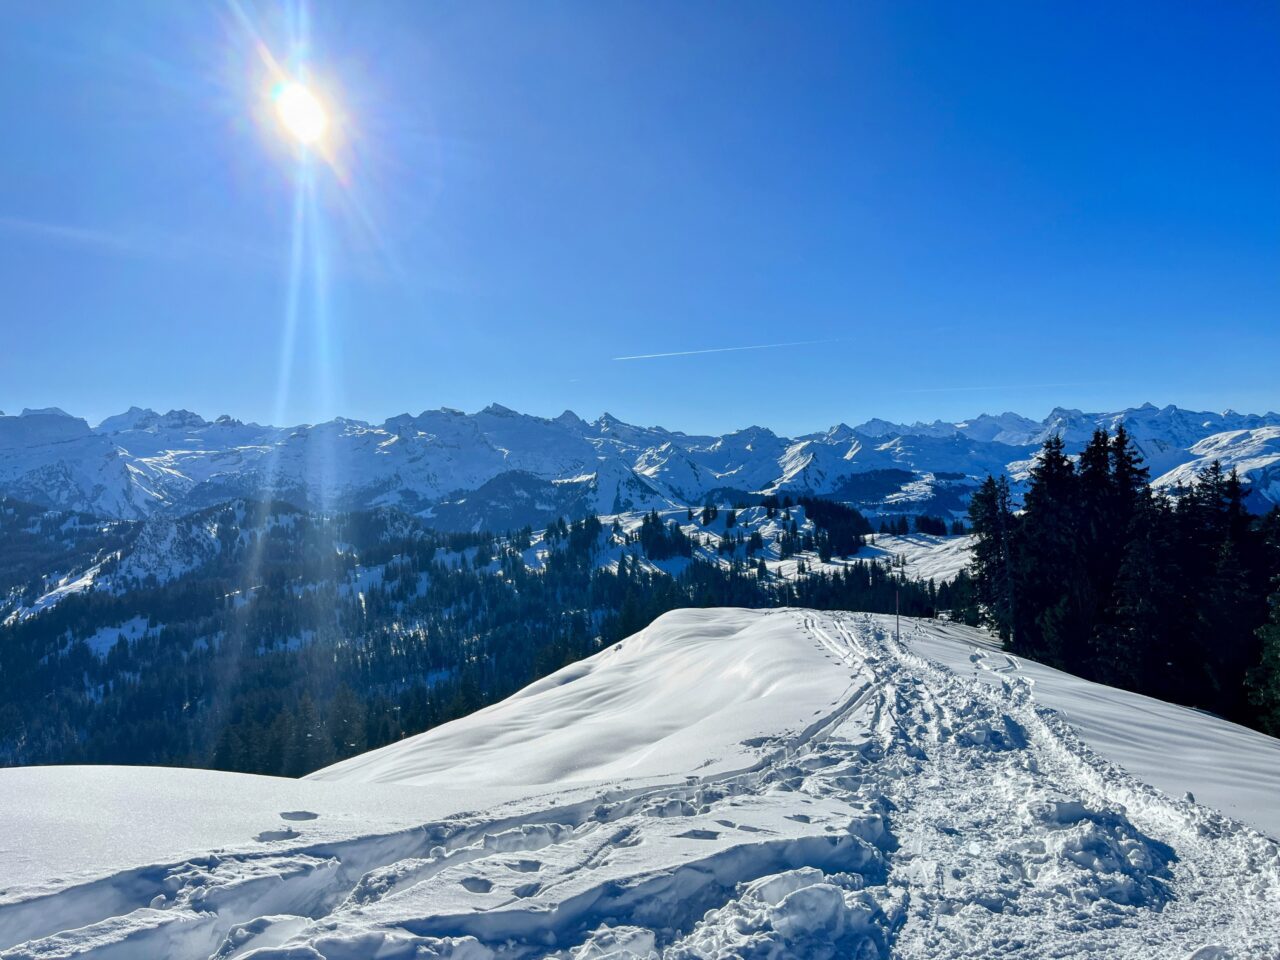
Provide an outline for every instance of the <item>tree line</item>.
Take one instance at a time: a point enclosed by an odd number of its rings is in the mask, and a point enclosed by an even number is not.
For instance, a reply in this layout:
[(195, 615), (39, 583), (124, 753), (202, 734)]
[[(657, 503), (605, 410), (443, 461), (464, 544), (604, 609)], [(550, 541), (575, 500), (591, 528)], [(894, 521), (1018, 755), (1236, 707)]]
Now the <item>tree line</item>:
[(1280, 507), (1261, 517), (1245, 509), (1245, 488), (1237, 475), (1214, 463), (1187, 488), (1168, 495), (1150, 488), (1148, 467), (1122, 426), (1113, 435), (1097, 430), (1076, 461), (1067, 456), (1060, 436), (1047, 439), (1030, 473), (1021, 511), (1015, 511), (1008, 479), (988, 477), (971, 500), (969, 516), (975, 538), (972, 568), (957, 586), (973, 594), (959, 615), (991, 625), (1009, 650), (1097, 681), (1206, 710), (1280, 734)]

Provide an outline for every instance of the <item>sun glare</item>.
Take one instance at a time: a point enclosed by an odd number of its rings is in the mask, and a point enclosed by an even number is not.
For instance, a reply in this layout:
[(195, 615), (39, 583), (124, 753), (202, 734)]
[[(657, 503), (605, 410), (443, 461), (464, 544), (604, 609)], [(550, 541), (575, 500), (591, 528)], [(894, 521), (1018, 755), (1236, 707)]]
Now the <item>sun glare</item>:
[(290, 81), (280, 86), (274, 96), (277, 115), (286, 132), (299, 143), (309, 146), (318, 142), (323, 136), (328, 126), (328, 117), (322, 104), (312, 91), (298, 82)]

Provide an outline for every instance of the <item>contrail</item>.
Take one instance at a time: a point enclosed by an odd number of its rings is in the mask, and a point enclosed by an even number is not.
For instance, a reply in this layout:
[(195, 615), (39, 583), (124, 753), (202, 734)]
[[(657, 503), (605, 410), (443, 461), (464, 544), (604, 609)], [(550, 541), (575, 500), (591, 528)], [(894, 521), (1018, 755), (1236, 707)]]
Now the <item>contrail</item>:
[(0, 216), (0, 230), (35, 235), (47, 239), (128, 252), (134, 248), (134, 244), (126, 237), (108, 232), (60, 224), (41, 222), (6, 216)]
[(613, 361), (624, 361), (685, 356), (727, 352), (745, 351), (841, 342), (841, 338), (832, 339), (799, 341), (764, 344), (722, 347), (657, 353), (614, 357)]
[(1022, 384), (969, 385), (915, 388), (900, 390), (895, 392), (902, 393), (942, 393), (1010, 390), (1024, 390), (1048, 388), (1057, 388), (1112, 385), (1112, 381), (1067, 381), (1069, 382)]
[(244, 244), (211, 244), (204, 239), (151, 232), (122, 232), (60, 223), (37, 221), (0, 214), (0, 235), (12, 234), (99, 251), (105, 254), (139, 258), (178, 261), (186, 259), (215, 260), (228, 263), (275, 264), (279, 258), (265, 248)]

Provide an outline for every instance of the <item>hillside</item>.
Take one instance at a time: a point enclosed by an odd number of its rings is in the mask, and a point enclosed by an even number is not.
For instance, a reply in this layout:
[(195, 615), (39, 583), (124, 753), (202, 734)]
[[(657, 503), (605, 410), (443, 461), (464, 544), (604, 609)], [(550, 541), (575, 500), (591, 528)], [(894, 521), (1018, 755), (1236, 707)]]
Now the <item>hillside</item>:
[(87, 526), (80, 517), (0, 499), (0, 523), (24, 562), (21, 578), (0, 596), (0, 765), (73, 762), (165, 764), (294, 776), (472, 712), (639, 629), (659, 614), (678, 607), (798, 605), (930, 614), (957, 606), (949, 586), (897, 579), (926, 569), (935, 577), (964, 560), (967, 538), (871, 535), (866, 520), (849, 508), (823, 502), (813, 518), (805, 505), (618, 515), (513, 531), (507, 535), (439, 533), (420, 519), (390, 509), (323, 515), (280, 504), (238, 500), (200, 511)]
[(1148, 405), (1100, 414), (1057, 408), (1040, 422), (1011, 413), (953, 422), (901, 424), (878, 420), (786, 438), (758, 425), (720, 436), (696, 436), (659, 427), (635, 427), (606, 414), (589, 422), (568, 411), (556, 418), (529, 416), (495, 404), (471, 415), (447, 408), (400, 416), (375, 424), (341, 418), (321, 424), (282, 427), (247, 424), (225, 416), (209, 421), (191, 411), (156, 412), (135, 407), (93, 426), (56, 408), (0, 417), (0, 494), (46, 506), (118, 519), (140, 519), (165, 510), (190, 511), (238, 497), (275, 495), (301, 506), (328, 511), (398, 507), (447, 530), (502, 529), (542, 525), (557, 517), (744, 502), (769, 494), (821, 494), (856, 505), (867, 513), (960, 515), (976, 483), (989, 474), (1008, 475), (1017, 485), (1025, 480), (1034, 454), (1047, 437), (1061, 435), (1072, 452), (1081, 449), (1093, 430), (1126, 426), (1149, 464), (1156, 487), (1177, 488), (1214, 460), (1241, 471), (1259, 511), (1280, 500), (1280, 414), (1211, 413)]
[[(480, 713), (297, 782), (194, 771), (73, 767), (0, 770), (0, 814), (11, 827), (0, 846), (0, 956), (346, 958), (834, 956), (881, 957), (1254, 957), (1274, 953), (1280, 890), (1277, 807), (1264, 799), (1280, 790), (1280, 742), (1191, 711), (1091, 684), (993, 653), (978, 632), (928, 621), (903, 621), (903, 644), (894, 639), (892, 618), (795, 610), (682, 611)], [(37, 787), (61, 799), (50, 808), (24, 802)]]

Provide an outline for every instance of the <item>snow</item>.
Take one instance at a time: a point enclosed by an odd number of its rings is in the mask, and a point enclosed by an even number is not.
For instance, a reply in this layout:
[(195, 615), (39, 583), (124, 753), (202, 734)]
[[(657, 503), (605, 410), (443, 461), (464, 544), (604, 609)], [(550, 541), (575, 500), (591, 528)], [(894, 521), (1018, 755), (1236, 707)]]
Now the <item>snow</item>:
[(1192, 458), (1156, 478), (1153, 485), (1159, 488), (1175, 489), (1189, 486), (1195, 478), (1215, 461), (1220, 463), (1224, 471), (1236, 470), (1251, 483), (1255, 493), (1271, 503), (1280, 502), (1280, 425), (1214, 434), (1192, 445), (1184, 456)]
[[(842, 571), (855, 561), (872, 561), (892, 565), (910, 579), (949, 581), (971, 563), (972, 535), (944, 536), (917, 533), (904, 535), (872, 534), (860, 552), (850, 558), (834, 557), (824, 562), (816, 550), (802, 550), (783, 560), (777, 541), (794, 521), (800, 534), (815, 534), (818, 530), (803, 506), (796, 506), (770, 514), (765, 507), (748, 507), (736, 510), (733, 528), (727, 527), (728, 510), (720, 510), (716, 518), (704, 526), (695, 511), (695, 520), (688, 520), (686, 509), (657, 511), (664, 526), (676, 522), (692, 543), (693, 556), (704, 562), (728, 567), (730, 558), (719, 553), (717, 547), (724, 534), (739, 534), (745, 539), (758, 532), (765, 545), (748, 559), (763, 561), (771, 575), (784, 579), (798, 579), (800, 561), (810, 573), (830, 574)], [(616, 521), (626, 534), (635, 534), (641, 527), (645, 513), (626, 513), (601, 518), (606, 527)], [(654, 562), (640, 556), (641, 565), (678, 575), (689, 562), (679, 557)], [(596, 559), (604, 568), (615, 569), (621, 549), (608, 543)], [(545, 564), (540, 540), (524, 555), (528, 567), (537, 569)], [(739, 548), (735, 557), (740, 563), (746, 552)]]
[(951, 580), (971, 563), (973, 535), (945, 536), (916, 533), (907, 535), (877, 534), (870, 538), (868, 544), (857, 553), (855, 560), (876, 560), (890, 563), (900, 568), (908, 579), (931, 580), (940, 583)]
[(53, 586), (28, 606), (20, 605), (5, 619), (6, 624), (26, 619), (54, 606), (66, 597), (92, 589), (100, 572), (101, 564), (96, 564), (83, 571), (73, 572), (58, 579)]
[(136, 616), (126, 621), (110, 626), (103, 627), (83, 639), (90, 650), (98, 657), (105, 657), (118, 642), (122, 636), (128, 641), (135, 641), (144, 636), (149, 627), (149, 618), (141, 616)]
[(1269, 957), (1279, 952), (1280, 852), (1277, 848), (1280, 743), (1196, 712), (1078, 681), (996, 652), (979, 631), (932, 621), (903, 621), (903, 643), (895, 638), (892, 617), (790, 610), (713, 610), (672, 613), (608, 651), (564, 669), (490, 709), (297, 782), (195, 771), (68, 767), (0, 770), (0, 912), (0, 957), (350, 958), (899, 957)]
[[(991, 473), (1016, 475), (1046, 436), (1061, 434), (1075, 452), (1095, 430), (1126, 425), (1147, 458), (1154, 477), (1180, 482), (1216, 457), (1238, 466), (1265, 503), (1280, 501), (1280, 453), (1276, 441), (1280, 415), (1199, 412), (1148, 404), (1108, 414), (1056, 409), (1040, 422), (1010, 412), (955, 422), (896, 424), (874, 419), (851, 429), (843, 424), (793, 439), (756, 426), (717, 437), (691, 436), (657, 427), (631, 426), (606, 415), (590, 422), (568, 412), (553, 419), (525, 415), (494, 404), (472, 415), (446, 409), (395, 416), (378, 425), (340, 418), (325, 423), (292, 427), (260, 426), (222, 418), (211, 422), (189, 411), (156, 412), (135, 407), (92, 428), (83, 420), (53, 412), (30, 412), (20, 417), (0, 417), (0, 490), (21, 499), (113, 517), (144, 518), (168, 507), (199, 506), (255, 491), (265, 485), (305, 495), (313, 506), (399, 504), (427, 516), (433, 504), (471, 492), (514, 470), (547, 483), (584, 487), (583, 503), (599, 513), (614, 512), (616, 498), (625, 493), (630, 510), (701, 504), (709, 494), (727, 487), (744, 492), (837, 494), (865, 472), (906, 469), (922, 482), (892, 495), (895, 510), (938, 512), (935, 484), (938, 473), (963, 475), (969, 485)], [(954, 496), (947, 496), (945, 510), (955, 510)]]
[[(73, 885), (157, 863), (176, 862), (230, 848), (241, 850), (272, 850), (273, 843), (254, 840), (265, 832), (291, 827), (314, 843), (342, 841), (365, 832), (386, 833), (412, 828), (431, 816), (442, 816), (516, 795), (512, 790), (483, 793), (438, 788), (429, 794), (407, 789), (304, 781), (203, 770), (151, 767), (99, 766), (48, 766), (0, 769), (0, 817), (6, 828), (0, 832), (0, 931), (6, 930), (6, 907), (41, 892), (74, 889)], [(316, 814), (299, 820), (298, 813)]]
[(84, 420), (46, 411), (25, 411), (22, 416), (0, 416), (0, 490), (18, 499), (49, 506), (75, 510), (85, 509), (103, 516), (130, 518), (141, 516), (154, 497), (145, 474), (131, 471), (126, 460), (108, 439), (94, 434)]
[(502, 784), (540, 785), (625, 778), (634, 780), (677, 775), (696, 769), (706, 774), (747, 765), (755, 752), (743, 743), (760, 737), (798, 736), (811, 723), (815, 707), (833, 704), (845, 691), (849, 679), (833, 672), (805, 670), (812, 656), (811, 643), (795, 632), (777, 630), (777, 619), (791, 621), (791, 614), (765, 612), (728, 618), (718, 611), (692, 610), (670, 617), (594, 656), (535, 683), (502, 702), (440, 728), (340, 763), (312, 775), (312, 779), (428, 785), (446, 776), (450, 783), (483, 786)]
[(1280, 740), (1208, 714), (1093, 682), (1000, 651), (990, 638), (968, 627), (931, 623), (924, 631), (907, 633), (914, 650), (955, 670), (995, 684), (1017, 677), (1032, 683), (1036, 701), (1061, 713), (1090, 748), (1168, 793), (1179, 796), (1189, 791), (1199, 800), (1280, 840)]

